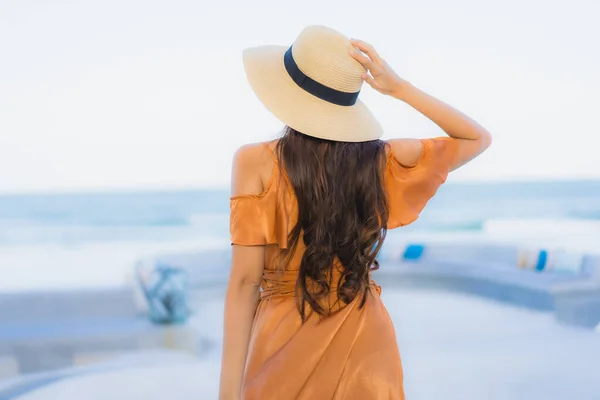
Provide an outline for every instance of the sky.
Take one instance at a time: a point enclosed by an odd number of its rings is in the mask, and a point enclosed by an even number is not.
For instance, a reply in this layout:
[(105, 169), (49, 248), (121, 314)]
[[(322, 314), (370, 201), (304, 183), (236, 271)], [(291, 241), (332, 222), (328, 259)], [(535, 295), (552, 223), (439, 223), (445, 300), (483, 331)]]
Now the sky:
[[(476, 160), (452, 174), (451, 180), (600, 179), (598, 111), (600, 83), (599, 2), (595, 0), (552, 1), (513, 0), (495, 1), (468, 0), (378, 1), (255, 1), (127, 0), (81, 1), (3, 0), (0, 5), (0, 193), (227, 187), (232, 154), (243, 143), (274, 139), (283, 126), (254, 96), (245, 79), (241, 57), (243, 48), (267, 44), (290, 45), (305, 25), (325, 24), (351, 37), (371, 42), (398, 74), (420, 88), (458, 108), (485, 126), (495, 138), (492, 147)], [(386, 137), (427, 137), (443, 135), (439, 128), (405, 104), (365, 87), (360, 96), (382, 123)]]

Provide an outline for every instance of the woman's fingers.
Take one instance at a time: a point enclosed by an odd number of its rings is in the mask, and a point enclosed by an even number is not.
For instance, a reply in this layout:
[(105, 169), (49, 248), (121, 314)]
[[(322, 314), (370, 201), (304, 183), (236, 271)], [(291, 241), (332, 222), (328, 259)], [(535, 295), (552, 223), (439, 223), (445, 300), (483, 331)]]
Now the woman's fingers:
[(366, 73), (362, 75), (362, 79), (371, 86), (371, 87), (376, 88), (375, 85), (375, 80), (367, 73)]
[(350, 55), (359, 62), (368, 70), (371, 70), (373, 67), (373, 63), (371, 59), (365, 55), (355, 48), (351, 48), (353, 49), (350, 49)]
[(354, 58), (360, 62), (368, 71), (362, 75), (363, 81), (367, 83), (374, 89), (383, 94), (389, 95), (397, 91), (398, 86), (405, 83), (386, 62), (385, 60), (381, 58), (372, 45), (360, 40), (352, 39), (350, 52)]
[(376, 51), (373, 46), (361, 40), (355, 39), (351, 39), (350, 41), (352, 45), (353, 45), (359, 49), (364, 53), (368, 55), (371, 60), (376, 62), (379, 61), (379, 55)]

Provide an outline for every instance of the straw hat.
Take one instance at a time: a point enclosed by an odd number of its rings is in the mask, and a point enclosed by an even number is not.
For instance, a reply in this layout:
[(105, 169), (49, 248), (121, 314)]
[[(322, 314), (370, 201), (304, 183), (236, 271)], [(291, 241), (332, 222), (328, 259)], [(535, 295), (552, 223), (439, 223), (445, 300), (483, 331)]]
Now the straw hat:
[(295, 130), (314, 137), (336, 141), (359, 142), (379, 139), (382, 134), (381, 126), (366, 106), (357, 98), (363, 82), (361, 76), (367, 70), (348, 53), (352, 46), (348, 38), (333, 29), (323, 26), (307, 26), (299, 35), (291, 47), (270, 45), (248, 48), (243, 51), (243, 60), (247, 78), (251, 87), (263, 104), (281, 121)]

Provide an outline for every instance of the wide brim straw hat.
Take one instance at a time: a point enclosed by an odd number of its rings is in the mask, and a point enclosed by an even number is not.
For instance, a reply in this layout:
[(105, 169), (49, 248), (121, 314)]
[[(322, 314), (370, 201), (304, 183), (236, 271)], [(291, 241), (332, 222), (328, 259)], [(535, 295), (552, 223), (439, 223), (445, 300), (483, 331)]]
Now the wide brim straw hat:
[(307, 26), (298, 36), (291, 47), (271, 45), (248, 48), (243, 51), (243, 61), (246, 75), (252, 89), (264, 106), (282, 122), (297, 131), (310, 136), (334, 141), (353, 142), (360, 142), (378, 139), (382, 134), (382, 127), (368, 108), (358, 97), (363, 83), (362, 74), (366, 72), (365, 68), (348, 53), (353, 47), (348, 37), (330, 28), (323, 26)]

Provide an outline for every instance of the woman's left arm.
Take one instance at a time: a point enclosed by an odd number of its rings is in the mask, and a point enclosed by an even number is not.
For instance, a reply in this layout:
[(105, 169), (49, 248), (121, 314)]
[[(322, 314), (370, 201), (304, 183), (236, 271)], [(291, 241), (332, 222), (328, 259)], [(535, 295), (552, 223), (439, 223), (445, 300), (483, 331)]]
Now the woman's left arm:
[[(220, 382), (219, 400), (239, 400), (241, 396), (241, 390), (253, 321), (259, 298), (259, 289), (265, 261), (264, 246), (245, 246), (233, 244), (230, 275), (225, 300), (222, 360)], [(258, 194), (264, 189), (256, 163), (256, 146), (245, 146), (236, 152), (233, 163), (231, 192), (232, 196), (243, 194)]]
[(219, 400), (239, 400), (254, 315), (258, 304), (260, 280), (264, 263), (264, 246), (244, 246), (232, 245), (232, 260), (231, 271), (225, 301), (223, 346)]

